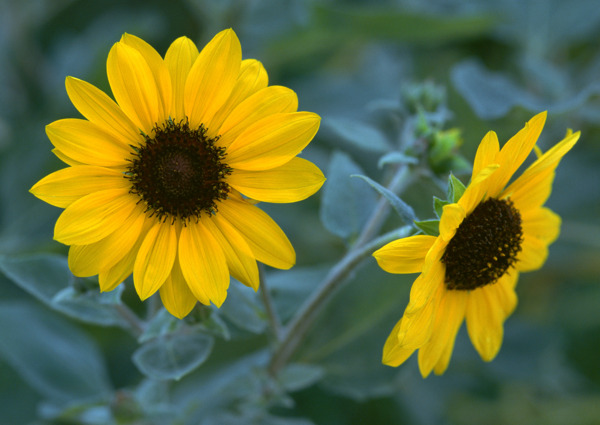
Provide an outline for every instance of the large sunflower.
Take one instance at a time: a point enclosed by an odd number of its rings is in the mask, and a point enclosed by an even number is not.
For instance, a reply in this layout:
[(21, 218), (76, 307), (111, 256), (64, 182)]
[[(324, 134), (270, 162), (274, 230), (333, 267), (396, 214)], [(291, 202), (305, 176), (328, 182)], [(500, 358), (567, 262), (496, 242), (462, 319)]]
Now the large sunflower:
[[(497, 135), (490, 131), (483, 139), (477, 151), (470, 183), (458, 201), (444, 206), (439, 225), (439, 236), (417, 235), (392, 242), (373, 253), (380, 267), (391, 273), (421, 273), (412, 286), (409, 302), (403, 316), (393, 329), (384, 346), (382, 363), (393, 366), (401, 365), (417, 348), (420, 372), (425, 378), (432, 370), (437, 374), (443, 373), (448, 366), (457, 332), (465, 319), (470, 340), (484, 361), (491, 361), (499, 351), (503, 337), (503, 322), (513, 311), (517, 302), (515, 287), (520, 273), (539, 269), (547, 259), (548, 245), (558, 237), (561, 221), (559, 216), (542, 206), (550, 194), (556, 168), (561, 159), (574, 145), (580, 133), (570, 134), (543, 155), (535, 146), (545, 122), (546, 112), (534, 116), (500, 151)], [(535, 147), (538, 154), (538, 159), (511, 183), (510, 179)]]
[(190, 39), (182, 37), (172, 43), (163, 59), (151, 46), (139, 38), (126, 34), (111, 48), (107, 61), (108, 79), (116, 102), (93, 85), (72, 77), (66, 79), (66, 90), (73, 104), (86, 119), (62, 119), (49, 124), (46, 131), (57, 156), (69, 166), (45, 177), (31, 188), (33, 194), (48, 203), (65, 209), (56, 222), (54, 239), (69, 246), (69, 266), (74, 274), (81, 277), (99, 275), (100, 290), (111, 291), (131, 274), (139, 297), (144, 301), (158, 290), (166, 309), (179, 318), (186, 316), (197, 303), (221, 305), (226, 298), (230, 275), (256, 290), (259, 284), (257, 260), (276, 268), (289, 269), (295, 262), (295, 252), (287, 237), (274, 221), (254, 204), (258, 201), (282, 203), (302, 200), (316, 192), (326, 179), (313, 163), (295, 156), (311, 141), (319, 127), (320, 116), (309, 112), (297, 112), (297, 95), (288, 88), (268, 85), (267, 73), (260, 62), (250, 59), (242, 60), (240, 41), (231, 29), (218, 33), (200, 52)]

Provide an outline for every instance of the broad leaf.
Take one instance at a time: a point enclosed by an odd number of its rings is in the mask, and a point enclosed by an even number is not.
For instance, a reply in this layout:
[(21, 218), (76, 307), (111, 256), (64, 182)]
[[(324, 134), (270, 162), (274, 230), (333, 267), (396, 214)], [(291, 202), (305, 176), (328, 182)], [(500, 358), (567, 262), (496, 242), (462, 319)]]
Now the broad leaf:
[(357, 177), (362, 179), (365, 181), (374, 189), (380, 194), (387, 199), (392, 206), (405, 223), (410, 223), (417, 219), (416, 218), (414, 211), (410, 206), (403, 201), (394, 193), (368, 177), (363, 175), (353, 175), (350, 177)]
[(142, 345), (133, 355), (132, 359), (135, 364), (142, 373), (151, 378), (161, 380), (179, 379), (192, 371), (202, 364), (208, 357), (212, 349), (214, 341), (213, 337), (201, 334), (171, 334), (156, 338)]
[(37, 304), (26, 302), (12, 303), (3, 302), (0, 306), (0, 355), (19, 372), (22, 377), (43, 396), (56, 403), (60, 404), (107, 394), (110, 390), (110, 386), (102, 357), (94, 342), (78, 328), (48, 310), (44, 310)]
[(349, 178), (354, 174), (363, 174), (362, 170), (347, 154), (337, 151), (333, 155), (330, 162), (327, 175), (328, 179), (324, 186), (320, 211), (320, 218), (326, 228), (332, 233), (345, 239), (349, 239), (358, 234), (369, 217), (376, 201), (376, 197), (372, 190), (358, 180)]

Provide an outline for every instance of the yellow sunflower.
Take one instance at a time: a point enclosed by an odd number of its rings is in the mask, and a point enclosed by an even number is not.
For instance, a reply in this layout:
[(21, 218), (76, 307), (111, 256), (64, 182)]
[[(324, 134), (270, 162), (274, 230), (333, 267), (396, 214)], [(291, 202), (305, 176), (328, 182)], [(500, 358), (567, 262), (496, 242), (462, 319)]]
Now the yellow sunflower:
[(32, 187), (31, 193), (50, 204), (65, 209), (56, 222), (54, 239), (70, 246), (68, 260), (73, 273), (80, 277), (99, 275), (100, 290), (111, 291), (131, 274), (139, 297), (144, 301), (158, 290), (167, 311), (182, 319), (197, 303), (221, 305), (225, 299), (231, 275), (244, 284), (257, 290), (259, 283), (257, 260), (273, 267), (287, 269), (295, 264), (294, 249), (280, 227), (265, 213), (253, 204), (257, 201), (280, 203), (300, 201), (315, 193), (326, 179), (313, 163), (295, 156), (311, 141), (318, 129), (321, 118), (312, 112), (297, 112), (298, 100), (293, 90), (280, 86), (268, 86), (267, 72), (259, 61), (242, 58), (240, 42), (232, 29), (219, 32), (199, 53), (195, 44), (184, 36), (172, 43), (163, 59), (152, 47), (140, 38), (126, 34), (111, 48), (107, 61), (107, 76), (116, 102), (93, 85), (72, 77), (66, 78), (66, 89), (72, 103), (86, 119), (62, 119), (47, 125), (46, 131), (57, 156), (69, 166), (45, 177)]
[[(549, 244), (558, 237), (561, 221), (559, 216), (542, 206), (550, 195), (556, 168), (561, 159), (574, 145), (579, 137), (579, 132), (574, 134), (569, 131), (564, 139), (543, 155), (535, 145), (547, 118), (545, 112), (534, 117), (500, 149), (496, 133), (489, 132), (478, 147), (470, 183), (458, 201), (444, 206), (439, 225), (439, 236), (417, 235), (389, 243), (373, 254), (381, 268), (390, 273), (420, 273), (411, 288), (410, 299), (403, 316), (393, 329), (383, 348), (383, 363), (392, 366), (400, 366), (417, 348), (420, 372), (425, 378), (432, 371), (441, 375), (447, 368), (453, 349), (455, 337), (464, 319), (470, 339), (483, 360), (491, 361), (499, 351), (503, 337), (503, 322), (513, 311), (517, 302), (515, 287), (520, 273), (540, 269), (547, 257)], [(513, 175), (529, 155), (534, 148), (539, 156), (518, 178), (510, 182)]]

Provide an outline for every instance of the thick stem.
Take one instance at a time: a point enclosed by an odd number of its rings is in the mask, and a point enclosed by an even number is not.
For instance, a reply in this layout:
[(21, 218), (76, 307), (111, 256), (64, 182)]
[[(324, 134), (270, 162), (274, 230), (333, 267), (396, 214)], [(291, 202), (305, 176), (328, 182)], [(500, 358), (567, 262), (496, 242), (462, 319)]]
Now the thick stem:
[(313, 294), (301, 307), (287, 327), (279, 345), (273, 355), (268, 367), (269, 373), (274, 376), (280, 371), (294, 354), (320, 312), (336, 289), (344, 282), (346, 278), (364, 258), (370, 255), (373, 251), (390, 242), (399, 238), (406, 237), (412, 229), (412, 225), (404, 227), (390, 232), (363, 246), (357, 246), (346, 254), (330, 271), (319, 287)]

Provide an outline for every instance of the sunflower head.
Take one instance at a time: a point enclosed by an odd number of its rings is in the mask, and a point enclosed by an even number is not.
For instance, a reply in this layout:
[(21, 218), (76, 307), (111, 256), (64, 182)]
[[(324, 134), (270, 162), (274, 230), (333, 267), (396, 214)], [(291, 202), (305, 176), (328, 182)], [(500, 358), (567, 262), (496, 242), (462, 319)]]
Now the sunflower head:
[(110, 50), (107, 61), (107, 73), (114, 100), (89, 83), (69, 76), (66, 81), (67, 94), (84, 119), (62, 119), (48, 125), (46, 131), (57, 155), (68, 166), (41, 179), (30, 191), (38, 198), (64, 209), (55, 226), (54, 238), (69, 246), (69, 266), (76, 276), (99, 275), (100, 290), (112, 290), (132, 273), (135, 287), (142, 300), (158, 291), (166, 308), (177, 317), (185, 317), (198, 302), (220, 306), (226, 297), (230, 276), (255, 289), (259, 283), (257, 260), (274, 267), (288, 269), (295, 263), (295, 252), (284, 233), (272, 219), (255, 205), (257, 201), (286, 203), (302, 200), (316, 192), (326, 179), (314, 164), (297, 156), (310, 142), (318, 130), (320, 117), (312, 112), (299, 112), (297, 94), (285, 87), (268, 85), (267, 73), (261, 63), (252, 59), (242, 60), (240, 41), (231, 29), (219, 33), (200, 51), (190, 39), (182, 36), (173, 42), (163, 57), (142, 39), (126, 33)]
[[(520, 273), (539, 269), (547, 259), (548, 247), (558, 236), (561, 218), (543, 205), (550, 194), (556, 168), (562, 158), (577, 142), (580, 133), (568, 132), (563, 140), (543, 154), (535, 146), (547, 117), (545, 112), (534, 117), (500, 149), (498, 139), (494, 132), (489, 132), (483, 139), (477, 150), (470, 183), (466, 188), (452, 176), (450, 180), (450, 195), (447, 201), (436, 200), (435, 205), (439, 215), (438, 232), (410, 237), (389, 243), (373, 254), (381, 267), (391, 273), (420, 273), (411, 290), (410, 299), (403, 316), (392, 331), (384, 347), (383, 362), (396, 367), (405, 361), (415, 350), (419, 350), (419, 367), (425, 378), (432, 370), (439, 375), (446, 370), (451, 356), (456, 335), (464, 320), (471, 340), (482, 359), (489, 361), (496, 357), (502, 342), (504, 321), (513, 311), (517, 302), (515, 287)], [(512, 179), (514, 174), (535, 147), (539, 156), (518, 178)]]

